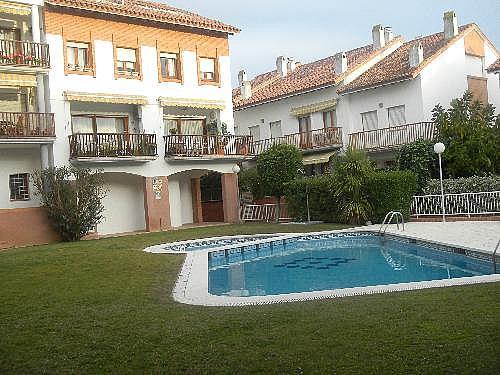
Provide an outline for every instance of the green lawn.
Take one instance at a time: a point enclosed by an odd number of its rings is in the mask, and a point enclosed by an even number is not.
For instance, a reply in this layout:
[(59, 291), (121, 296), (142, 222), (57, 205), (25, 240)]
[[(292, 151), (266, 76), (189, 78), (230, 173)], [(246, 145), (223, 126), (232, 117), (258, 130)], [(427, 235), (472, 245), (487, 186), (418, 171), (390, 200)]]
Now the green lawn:
[(187, 373), (268, 373), (421, 374), (494, 374), (500, 370), (500, 283), (298, 303), (236, 308), (208, 308), (178, 304), (171, 299), (171, 291), (184, 256), (142, 253), (142, 247), (168, 241), (225, 234), (333, 229), (332, 225), (298, 227), (259, 224), (213, 227), (26, 248), (0, 252), (0, 374), (39, 373)]

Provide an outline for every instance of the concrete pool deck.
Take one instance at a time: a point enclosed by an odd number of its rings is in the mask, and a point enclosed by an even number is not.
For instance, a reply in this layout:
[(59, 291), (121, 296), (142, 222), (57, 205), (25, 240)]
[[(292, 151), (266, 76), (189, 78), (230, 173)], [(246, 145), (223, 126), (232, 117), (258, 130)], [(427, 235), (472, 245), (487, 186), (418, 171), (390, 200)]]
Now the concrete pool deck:
[[(213, 295), (208, 292), (208, 254), (209, 250), (201, 250), (187, 253), (186, 258), (173, 291), (173, 297), (176, 301), (187, 304), (209, 306), (238, 306), (267, 304), (336, 298), (350, 296), (422, 289), (451, 286), (496, 282), (500, 281), (500, 274), (494, 274), (457, 278), (360, 287), (274, 295), (252, 296), (245, 297), (236, 295), (226, 296)], [(386, 233), (427, 242), (484, 253), (491, 254), (497, 244), (500, 234), (500, 222), (452, 222), (448, 223), (424, 222), (413, 222), (405, 224), (405, 230), (397, 229), (396, 225), (389, 226)], [(300, 234), (289, 234), (277, 237), (273, 241), (300, 236), (361, 232), (370, 232), (377, 233), (381, 225), (372, 225), (341, 230)], [(248, 245), (259, 243), (263, 244), (274, 239), (264, 239), (250, 242)], [(225, 249), (238, 248), (242, 244), (219, 247), (219, 249)]]
[[(478, 250), (487, 253), (492, 253), (500, 239), (500, 221), (461, 221), (459, 222), (410, 222), (405, 224), (405, 230), (403, 231), (397, 229), (396, 225), (390, 225), (386, 232), (391, 234), (402, 235), (413, 238), (446, 245), (474, 250)], [(378, 231), (381, 225), (372, 225), (355, 229), (360, 230), (365, 230)]]

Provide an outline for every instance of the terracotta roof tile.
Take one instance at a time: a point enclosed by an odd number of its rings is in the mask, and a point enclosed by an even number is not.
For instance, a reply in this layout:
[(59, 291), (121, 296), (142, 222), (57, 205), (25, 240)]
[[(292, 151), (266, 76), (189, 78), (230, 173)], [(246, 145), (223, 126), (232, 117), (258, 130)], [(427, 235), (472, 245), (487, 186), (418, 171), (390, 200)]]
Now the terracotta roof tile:
[[(338, 90), (338, 93), (344, 93), (359, 90), (412, 78), (416, 76), (424, 66), (442, 51), (452, 44), (472, 27), (478, 27), (474, 24), (470, 24), (459, 27), (459, 35), (447, 41), (444, 37), (444, 33), (442, 32), (418, 38), (405, 43), (392, 53), (369, 69), (357, 78), (345, 86)], [(417, 67), (411, 68), (409, 64), (409, 52), (412, 45), (422, 43), (424, 59), (422, 63)]]
[[(346, 75), (336, 75), (334, 68), (334, 57), (332, 56), (309, 63), (300, 65), (292, 72), (289, 72), (285, 77), (281, 77), (276, 70), (265, 73), (257, 76), (251, 81), (252, 91), (252, 96), (245, 100), (241, 97), (240, 88), (233, 89), (233, 104), (235, 109), (258, 104), (277, 99), (301, 92), (326, 86), (339, 83), (337, 82)], [(348, 68), (347, 74), (354, 70), (371, 57), (380, 52), (382, 50), (374, 51), (372, 44), (354, 49), (347, 52)], [(397, 37), (388, 45), (384, 48), (388, 48), (396, 43), (401, 42), (401, 37)]]
[(173, 7), (166, 4), (141, 0), (46, 0), (45, 3), (51, 8), (60, 8), (58, 7), (77, 9), (86, 11), (110, 14), (140, 19), (185, 26), (228, 33), (239, 33), (239, 29), (230, 25), (225, 24), (217, 20), (210, 19), (197, 14)]
[(500, 70), (500, 58), (498, 58), (494, 63), (490, 65), (487, 69), (488, 72), (499, 72)]

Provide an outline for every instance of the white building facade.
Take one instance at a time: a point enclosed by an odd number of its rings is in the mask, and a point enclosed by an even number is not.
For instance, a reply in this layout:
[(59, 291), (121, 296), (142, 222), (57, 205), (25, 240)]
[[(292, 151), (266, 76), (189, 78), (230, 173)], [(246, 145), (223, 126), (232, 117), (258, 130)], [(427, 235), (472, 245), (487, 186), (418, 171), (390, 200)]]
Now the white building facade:
[[(55, 132), (46, 165), (61, 166), (66, 165), (103, 170), (108, 191), (104, 203), (104, 220), (95, 230), (100, 235), (140, 231), (154, 231), (207, 221), (234, 222), (238, 220), (236, 163), (248, 156), (247, 137), (235, 137), (231, 95), (228, 37), (239, 30), (231, 26), (164, 5), (125, 0), (122, 5), (107, 2), (83, 4), (79, 1), (47, 0), (44, 9), (45, 39), (50, 49), (51, 63), (47, 78), (46, 105), (54, 115)], [(27, 202), (38, 205), (31, 195)], [(109, 18), (110, 6), (115, 17)], [(31, 170), (40, 168), (33, 165)]]

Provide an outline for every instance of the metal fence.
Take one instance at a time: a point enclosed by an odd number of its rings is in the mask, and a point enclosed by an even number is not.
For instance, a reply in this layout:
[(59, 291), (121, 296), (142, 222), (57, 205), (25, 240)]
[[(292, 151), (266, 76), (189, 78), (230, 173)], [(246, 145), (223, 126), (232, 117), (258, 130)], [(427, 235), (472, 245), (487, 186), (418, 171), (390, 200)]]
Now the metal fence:
[[(500, 191), (494, 191), (490, 192), (467, 193), (455, 194), (444, 194), (444, 210), (446, 216), (456, 216), (465, 215), (468, 217), (475, 215), (487, 215), (500, 214)], [(426, 195), (422, 196), (414, 196), (412, 202), (411, 208), (412, 216), (418, 217), (423, 216), (433, 216), (442, 215), (441, 195)]]
[[(242, 205), (240, 212), (240, 219), (243, 221), (253, 221), (268, 222), (272, 222), (276, 221), (277, 213), (277, 204), (264, 204), (258, 205), (252, 204)], [(288, 213), (287, 205), (280, 205), (280, 214), (279, 221), (283, 221), (290, 220)]]

